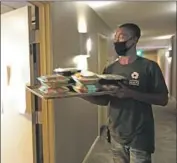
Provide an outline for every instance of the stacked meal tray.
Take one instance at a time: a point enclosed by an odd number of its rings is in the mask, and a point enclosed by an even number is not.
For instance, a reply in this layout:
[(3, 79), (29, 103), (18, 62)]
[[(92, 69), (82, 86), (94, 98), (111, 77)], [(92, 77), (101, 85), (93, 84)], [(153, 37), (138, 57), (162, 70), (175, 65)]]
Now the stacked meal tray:
[[(82, 96), (88, 96), (92, 95), (97, 96), (111, 93), (118, 85), (118, 82), (123, 81), (125, 82), (127, 80), (123, 77), (118, 75), (111, 75), (107, 74), (103, 75), (99, 75), (92, 72), (86, 71), (81, 71), (75, 68), (69, 68), (63, 69), (59, 68), (54, 70), (54, 74), (45, 76), (38, 77), (40, 84), (39, 86), (28, 86), (27, 89), (28, 89), (33, 93), (38, 96), (42, 98), (48, 99), (61, 98), (77, 97)], [(114, 89), (105, 89), (109, 84), (109, 88), (111, 88), (110, 85)]]

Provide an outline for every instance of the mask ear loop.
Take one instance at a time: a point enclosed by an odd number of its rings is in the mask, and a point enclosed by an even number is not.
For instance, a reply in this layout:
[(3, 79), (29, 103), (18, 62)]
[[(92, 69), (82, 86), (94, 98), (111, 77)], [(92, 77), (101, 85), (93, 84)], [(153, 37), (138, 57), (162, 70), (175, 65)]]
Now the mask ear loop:
[[(127, 51), (131, 49), (135, 44), (134, 43), (129, 47), (128, 46)], [(133, 39), (133, 37), (131, 37), (125, 42), (129, 42), (128, 41)]]

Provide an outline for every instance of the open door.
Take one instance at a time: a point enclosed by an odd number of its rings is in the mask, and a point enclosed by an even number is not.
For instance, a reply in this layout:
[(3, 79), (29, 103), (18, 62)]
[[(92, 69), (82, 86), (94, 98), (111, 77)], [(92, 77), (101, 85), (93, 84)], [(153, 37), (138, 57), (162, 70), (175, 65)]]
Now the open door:
[[(25, 89), (26, 83), (33, 85), (37, 83), (37, 77), (42, 75), (51, 74), (52, 72), (52, 62), (50, 32), (50, 3), (48, 2), (31, 1), (28, 6), (17, 9), (6, 14), (1, 15), (1, 67), (2, 71), (1, 76), (5, 74), (4, 80), (1, 85), (4, 89), (0, 91), (5, 95), (2, 97), (6, 97), (6, 87), (10, 85), (10, 89), (13, 88), (13, 93), (9, 93), (13, 100), (7, 102), (12, 105), (6, 109), (8, 107), (4, 107), (4, 98), (3, 101), (3, 106), (1, 106), (1, 115), (3, 107), (3, 120), (1, 120), (1, 142), (1, 156), (7, 159), (1, 162), (10, 163), (14, 161), (20, 163), (55, 163), (54, 151), (55, 147), (54, 146), (53, 111), (52, 102), (40, 99)], [(13, 143), (15, 149), (11, 148)], [(5, 64), (7, 60), (9, 64)], [(14, 124), (18, 125), (14, 128)], [(15, 137), (15, 141), (11, 140)], [(22, 147), (18, 147), (20, 143)], [(2, 135), (3, 130), (5, 134)], [(10, 63), (8, 59), (8, 58), (10, 58)], [(17, 119), (11, 119), (15, 117)], [(24, 132), (22, 129), (23, 126)]]
[(2, 14), (1, 15), (1, 78), (2, 83), (1, 87), (2, 89), (1, 92), (1, 102), (3, 102), (3, 116), (1, 120), (1, 161), (5, 163), (17, 162), (20, 163), (32, 163), (33, 161), (32, 125), (32, 120), (30, 114), (26, 114), (27, 108), (32, 105), (32, 101), (25, 97), (26, 93), (26, 83), (30, 84), (32, 80), (30, 55), (30, 48), (29, 44), (30, 40), (30, 29), (29, 25), (31, 22), (31, 7), (27, 6)]
[[(107, 66), (108, 62), (108, 41), (107, 37), (103, 36), (105, 35), (98, 34), (98, 73), (103, 73), (104, 68)], [(108, 111), (107, 107), (101, 106), (99, 106), (98, 111), (98, 131), (100, 134), (100, 129), (102, 126), (107, 124), (108, 115)]]

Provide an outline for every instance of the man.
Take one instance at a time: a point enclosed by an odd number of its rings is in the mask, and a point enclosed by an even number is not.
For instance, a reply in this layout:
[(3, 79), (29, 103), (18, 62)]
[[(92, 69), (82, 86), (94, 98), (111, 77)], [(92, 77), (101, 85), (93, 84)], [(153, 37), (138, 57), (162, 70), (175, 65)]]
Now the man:
[(157, 63), (154, 62), (136, 55), (136, 46), (141, 34), (140, 28), (135, 24), (128, 23), (120, 26), (117, 30), (115, 35), (114, 44), (115, 50), (118, 54), (118, 58), (115, 62), (107, 67), (104, 72), (106, 74), (114, 74), (123, 75), (127, 78), (129, 82), (126, 86), (120, 83), (121, 87), (116, 90), (116, 93), (110, 95), (98, 97), (90, 97), (85, 99), (95, 104), (100, 105), (109, 105), (110, 112), (109, 119), (109, 127), (111, 138), (111, 143), (114, 163), (151, 163), (151, 154), (154, 153), (154, 121), (152, 109), (151, 104), (165, 106), (168, 102), (168, 92), (163, 75)]

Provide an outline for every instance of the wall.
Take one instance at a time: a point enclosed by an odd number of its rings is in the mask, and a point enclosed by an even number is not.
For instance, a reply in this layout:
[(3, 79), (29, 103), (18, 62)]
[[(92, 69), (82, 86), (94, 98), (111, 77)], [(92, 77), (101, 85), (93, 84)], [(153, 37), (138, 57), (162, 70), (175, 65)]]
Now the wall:
[(172, 82), (171, 80), (173, 79), (171, 78), (172, 72), (171, 74), (172, 66), (172, 62), (171, 57), (170, 59), (167, 55), (168, 51), (167, 49), (162, 49), (158, 50), (158, 62), (164, 76), (165, 80), (167, 86), (169, 91), (169, 95), (173, 94), (172, 93), (172, 89), (173, 90), (171, 82)]
[(29, 40), (28, 17), (28, 11), (27, 7), (24, 7), (1, 15), (1, 89), (1, 109), (3, 109), (3, 115), (1, 112), (1, 163), (33, 163), (32, 138), (32, 128), (31, 117), (27, 117), (19, 113), (24, 113), (26, 108), (25, 89), (25, 84), (29, 82), (30, 78), (29, 55)]
[(157, 50), (153, 50), (149, 51), (144, 51), (143, 57), (153, 61), (157, 62), (158, 55), (157, 54)]
[[(74, 56), (79, 55), (79, 35), (77, 27), (79, 15), (84, 17), (86, 21), (87, 25), (87, 30), (90, 37), (92, 41), (92, 46), (91, 56), (88, 60), (89, 70), (96, 72), (98, 71), (98, 64), (97, 33), (103, 34), (107, 36), (111, 36), (111, 32), (109, 28), (97, 15), (92, 9), (85, 5), (79, 5), (74, 2), (54, 2), (51, 6), (52, 23), (53, 51), (53, 63), (54, 67), (71, 67), (75, 66), (73, 60)], [(56, 141), (55, 143), (56, 147), (55, 151), (56, 157), (56, 163), (81, 163), (88, 151), (97, 136), (98, 113), (97, 106), (84, 101), (84, 100), (77, 98), (72, 98), (74, 99), (54, 100), (55, 118), (55, 133)]]
[(161, 69), (164, 76), (165, 76), (165, 61), (166, 59), (165, 54), (165, 50), (163, 49), (159, 49), (161, 50), (158, 50), (157, 54), (158, 52), (158, 56), (157, 61)]
[(177, 101), (176, 90), (177, 86), (176, 85), (176, 79), (177, 81), (176, 74), (176, 59), (177, 61), (176, 54), (177, 56), (176, 49), (176, 38), (177, 40), (176, 36), (176, 34), (172, 39), (172, 69), (171, 67), (172, 75), (172, 79), (171, 77), (172, 83), (171, 81), (172, 89), (172, 95)]

